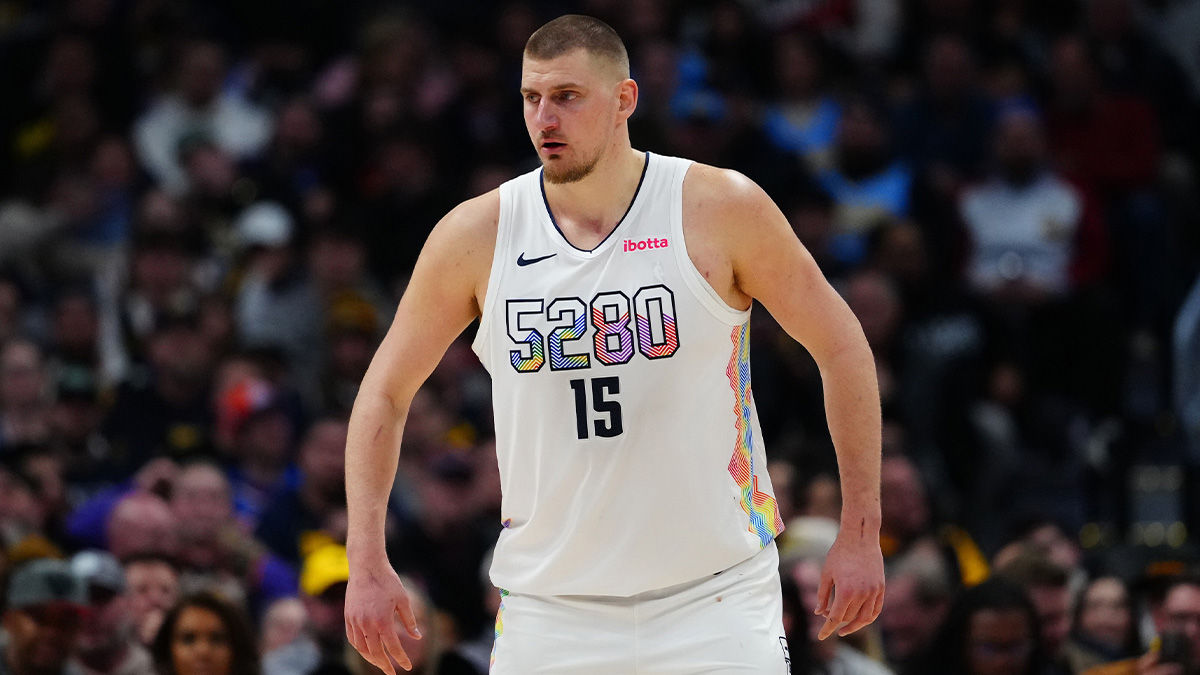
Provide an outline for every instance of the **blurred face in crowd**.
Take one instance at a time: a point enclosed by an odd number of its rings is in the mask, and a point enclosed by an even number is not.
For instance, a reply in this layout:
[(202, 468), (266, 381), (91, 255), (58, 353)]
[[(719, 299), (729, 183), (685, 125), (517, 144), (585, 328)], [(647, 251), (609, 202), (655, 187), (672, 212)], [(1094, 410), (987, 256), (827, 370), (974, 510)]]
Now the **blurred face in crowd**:
[(1028, 593), (1037, 613), (1041, 629), (1041, 637), (1047, 654), (1054, 658), (1058, 657), (1071, 631), (1071, 602), (1069, 589), (1065, 585), (1060, 587), (1052, 586), (1035, 586), (1027, 589)]
[(1035, 178), (1044, 161), (1045, 153), (1045, 141), (1039, 121), (1033, 113), (1012, 113), (1002, 117), (998, 124), (996, 143), (996, 156), (1000, 166), (1000, 171), (1005, 180), (1015, 185), (1026, 185)]
[(159, 497), (144, 493), (136, 493), (120, 500), (110, 514), (107, 526), (108, 548), (120, 560), (137, 554), (154, 553), (172, 556), (178, 551), (178, 523), (167, 503)]
[(936, 98), (948, 99), (960, 96), (970, 91), (974, 76), (972, 58), (966, 44), (957, 36), (944, 36), (936, 39), (930, 46), (926, 55), (925, 74), (931, 91)]
[(820, 62), (812, 47), (796, 34), (789, 33), (783, 36), (777, 41), (775, 62), (776, 78), (781, 93), (786, 97), (804, 98), (815, 93), (820, 83)]
[(58, 349), (69, 355), (82, 358), (91, 356), (95, 350), (99, 327), (99, 323), (94, 302), (85, 294), (72, 294), (62, 298), (56, 303), (53, 323), (54, 341)]
[(133, 285), (137, 293), (145, 298), (157, 309), (164, 309), (176, 294), (187, 288), (191, 271), (190, 260), (181, 250), (167, 246), (151, 246), (137, 251), (134, 256), (131, 273)]
[(1169, 632), (1183, 633), (1189, 643), (1192, 656), (1200, 655), (1200, 585), (1188, 584), (1180, 584), (1171, 589), (1164, 600), (1158, 621), (1160, 633)]
[(1096, 87), (1096, 74), (1085, 44), (1080, 38), (1067, 36), (1060, 39), (1054, 44), (1051, 55), (1050, 72), (1056, 97), (1060, 105), (1069, 110), (1079, 110), (1088, 107)]
[(21, 299), (19, 290), (11, 281), (0, 279), (0, 341), (8, 339), (16, 331), (21, 314)]
[(933, 641), (949, 606), (949, 601), (927, 603), (920, 597), (919, 580), (915, 575), (907, 574), (888, 580), (887, 598), (879, 619), (884, 638), (885, 647), (889, 660), (904, 661), (919, 656)]
[(0, 409), (9, 412), (38, 405), (43, 398), (45, 382), (41, 352), (32, 342), (18, 339), (5, 343), (0, 354)]
[(81, 614), (77, 607), (60, 603), (49, 603), (20, 609), (10, 609), (4, 613), (3, 624), (9, 638), (6, 657), (15, 667), (15, 672), (47, 675), (59, 673), (73, 652), (81, 625)]
[(346, 583), (334, 583), (318, 596), (302, 594), (301, 599), (317, 638), (327, 648), (334, 648), (346, 642), (344, 613), (345, 605)]
[(186, 542), (212, 542), (221, 528), (230, 522), (232, 515), (231, 490), (227, 479), (217, 467), (207, 464), (196, 464), (183, 469), (174, 483), (171, 498), (171, 506), (180, 525), (180, 536)]
[(271, 409), (264, 412), (256, 413), (245, 421), (240, 432), (240, 452), (242, 460), (267, 465), (282, 465), (288, 461), (293, 445), (294, 437), (291, 419), (279, 409)]
[(903, 457), (887, 457), (882, 461), (881, 476), (881, 495), (882, 529), (887, 534), (902, 539), (918, 534), (928, 525), (930, 516), (926, 492), (916, 467), (911, 461)]
[(327, 498), (344, 499), (345, 465), (345, 450), (347, 435), (347, 424), (339, 420), (324, 420), (315, 425), (308, 433), (300, 453), (301, 470), (304, 474), (306, 483), (311, 485)]
[(210, 374), (212, 358), (210, 346), (198, 326), (176, 325), (156, 332), (152, 337), (150, 344), (150, 357), (158, 375), (167, 377), (178, 383), (193, 386), (203, 385)]
[(1112, 577), (1103, 577), (1093, 581), (1086, 589), (1081, 599), (1078, 630), (1081, 634), (1114, 650), (1124, 648), (1133, 620), (1128, 594), (1124, 585), (1119, 579)]
[(94, 82), (95, 68), (95, 56), (91, 47), (86, 40), (75, 36), (62, 36), (52, 43), (46, 63), (46, 77), (49, 88), (58, 97), (71, 94), (88, 95)]
[(179, 90), (183, 97), (191, 106), (199, 108), (207, 106), (218, 94), (224, 76), (225, 62), (222, 50), (215, 44), (202, 42), (193, 44), (185, 51), (179, 71)]
[(521, 90), (524, 100), (524, 116), (527, 130), (544, 168), (544, 179), (550, 183), (572, 183), (583, 179), (593, 171), (604, 155), (619, 140), (618, 129), (636, 105), (638, 86), (626, 78), (616, 63), (580, 48), (552, 59), (538, 60), (526, 56), (523, 60)]
[(861, 103), (854, 103), (845, 108), (840, 124), (837, 139), (838, 166), (852, 179), (859, 179), (873, 174), (883, 169), (889, 161), (886, 130), (877, 115), (868, 105)]
[(1017, 675), (1027, 672), (1034, 644), (1033, 628), (1029, 624), (1026, 614), (1021, 609), (983, 609), (970, 616), (966, 644), (969, 675)]
[(362, 242), (351, 237), (323, 233), (312, 241), (309, 250), (308, 261), (310, 270), (319, 282), (326, 287), (337, 288), (351, 287), (362, 280), (366, 261), (366, 252)]
[(281, 151), (295, 155), (300, 155), (313, 151), (320, 142), (323, 131), (320, 120), (313, 108), (303, 101), (292, 101), (285, 105), (278, 114), (276, 130), (276, 142)]
[(868, 342), (874, 351), (878, 354), (886, 353), (895, 335), (901, 315), (900, 299), (887, 278), (880, 274), (869, 272), (863, 272), (853, 276), (847, 285), (846, 294), (847, 303), (861, 323)]
[(125, 564), (127, 591), (134, 623), (138, 626), (139, 637), (146, 644), (151, 642), (167, 610), (177, 601), (179, 594), (178, 574), (172, 566), (165, 561), (153, 560), (141, 560)]
[(107, 652), (117, 649), (133, 635), (132, 615), (128, 596), (103, 587), (92, 585), (89, 589), (89, 600), (90, 608), (83, 622), (83, 626), (79, 639), (79, 649), (86, 655), (90, 652)]
[(308, 622), (308, 616), (302, 601), (294, 597), (286, 597), (273, 602), (268, 608), (263, 617), (260, 644), (260, 653), (264, 655), (273, 650), (291, 643), (297, 639), (304, 631)]
[(220, 616), (208, 609), (202, 607), (192, 606), (181, 611), (175, 624), (171, 642), (171, 655), (176, 675), (228, 675), (232, 672), (233, 654), (230, 635)]

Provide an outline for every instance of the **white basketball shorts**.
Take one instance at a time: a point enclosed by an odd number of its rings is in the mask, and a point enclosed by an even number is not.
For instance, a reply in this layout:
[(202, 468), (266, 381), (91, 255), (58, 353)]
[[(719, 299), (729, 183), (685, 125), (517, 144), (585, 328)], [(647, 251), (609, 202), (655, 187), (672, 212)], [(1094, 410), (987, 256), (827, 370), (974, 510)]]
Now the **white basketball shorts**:
[(585, 596), (536, 596), (506, 593), (497, 617), (496, 640), (492, 654), (491, 675), (724, 675), (729, 674), (790, 675), (790, 663), (782, 625), (782, 611), (777, 549), (773, 542), (756, 555), (714, 576), (629, 597)]

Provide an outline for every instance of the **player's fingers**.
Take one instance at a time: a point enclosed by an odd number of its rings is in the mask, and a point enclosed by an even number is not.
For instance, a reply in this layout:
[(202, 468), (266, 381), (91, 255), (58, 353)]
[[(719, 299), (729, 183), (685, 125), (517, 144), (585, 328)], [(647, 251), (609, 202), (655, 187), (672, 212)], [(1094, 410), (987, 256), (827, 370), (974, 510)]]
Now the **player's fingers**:
[(399, 636), (394, 627), (382, 631), (380, 637), (383, 645), (394, 660), (402, 667), (406, 670), (410, 670), (412, 666), (411, 661), (401, 643)]
[(877, 594), (874, 605), (872, 616), (872, 622), (880, 616), (884, 604), (885, 592), (881, 589)]
[(828, 616), (828, 612), (830, 601), (834, 591), (833, 578), (827, 574), (823, 574), (818, 590), (817, 605), (814, 611), (816, 615)]
[[(367, 647), (367, 653), (364, 655), (370, 663), (378, 668), (388, 675), (396, 675), (395, 670), (380, 640), (377, 632), (373, 631), (372, 633), (363, 637)], [(404, 667), (403, 662), (400, 666)]]
[(823, 640), (847, 623), (855, 614), (862, 603), (863, 599), (850, 597), (848, 593), (841, 593), (835, 597), (833, 605), (826, 615), (827, 619), (818, 636), (819, 639)]
[(874, 621), (876, 614), (875, 608), (877, 604), (877, 600), (872, 597), (867, 597), (855, 615), (839, 631), (839, 636), (846, 636), (868, 625)]
[(415, 616), (410, 604), (409, 600), (406, 596), (401, 598), (397, 601), (395, 609), (401, 621), (410, 635), (416, 639), (421, 639), (422, 636), (419, 630)]

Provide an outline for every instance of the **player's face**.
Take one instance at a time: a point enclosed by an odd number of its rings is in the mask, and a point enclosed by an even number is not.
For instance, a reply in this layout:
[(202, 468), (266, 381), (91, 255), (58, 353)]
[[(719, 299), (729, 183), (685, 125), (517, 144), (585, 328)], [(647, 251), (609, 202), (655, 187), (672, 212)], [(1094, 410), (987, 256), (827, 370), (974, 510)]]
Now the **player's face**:
[(523, 97), (524, 118), (529, 134), (544, 168), (545, 179), (551, 183), (569, 183), (581, 180), (593, 171), (612, 142), (619, 122), (620, 99), (618, 92), (622, 79), (618, 78), (613, 67), (582, 49), (577, 49), (562, 56), (547, 60), (524, 59), (521, 90)]

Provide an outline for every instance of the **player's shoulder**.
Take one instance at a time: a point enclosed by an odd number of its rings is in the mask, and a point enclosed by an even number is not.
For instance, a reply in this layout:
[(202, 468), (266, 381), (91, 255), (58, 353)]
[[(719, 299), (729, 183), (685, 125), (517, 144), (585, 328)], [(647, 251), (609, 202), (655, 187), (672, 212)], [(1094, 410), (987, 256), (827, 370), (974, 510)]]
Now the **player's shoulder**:
[(440, 229), (455, 237), (494, 237), (499, 222), (500, 206), (499, 188), (461, 202), (447, 213), (438, 224), (436, 229)]
[(695, 161), (689, 168), (683, 182), (683, 197), (686, 210), (718, 216), (725, 216), (731, 214), (746, 213), (746, 209), (757, 209), (766, 207), (772, 203), (766, 193), (751, 179), (736, 170), (721, 168)]
[(683, 199), (685, 227), (695, 228), (710, 225), (722, 230), (737, 229), (745, 233), (744, 228), (769, 220), (778, 210), (775, 204), (763, 189), (751, 179), (739, 172), (696, 162), (691, 165), (683, 183)]

